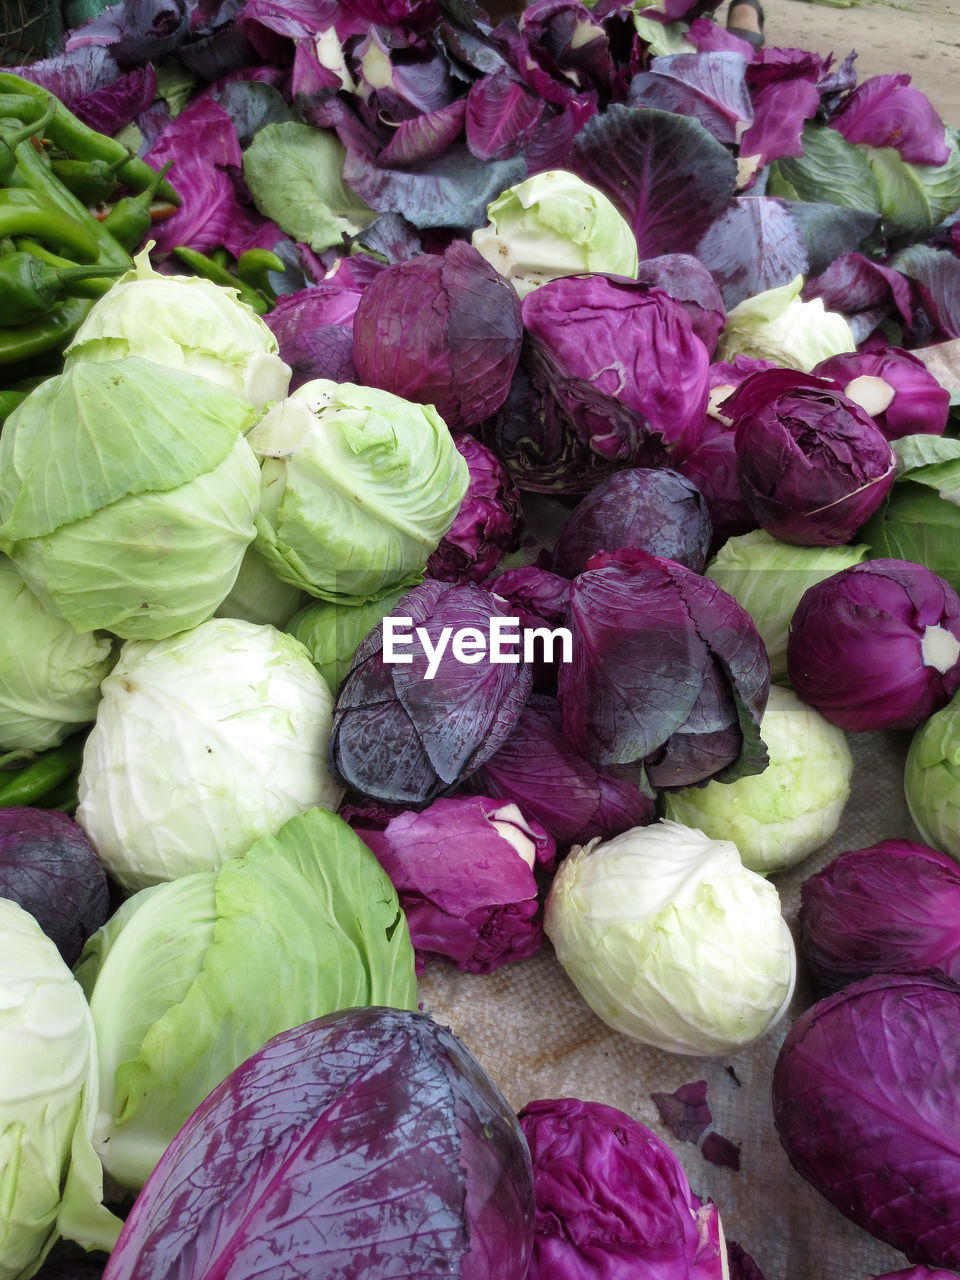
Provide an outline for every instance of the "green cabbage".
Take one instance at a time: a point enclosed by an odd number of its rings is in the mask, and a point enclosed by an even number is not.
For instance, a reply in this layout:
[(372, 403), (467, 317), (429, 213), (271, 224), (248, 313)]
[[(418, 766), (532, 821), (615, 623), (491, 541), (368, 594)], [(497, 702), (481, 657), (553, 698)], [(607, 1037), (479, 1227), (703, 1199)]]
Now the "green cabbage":
[(430, 556), (453, 523), (470, 480), (468, 466), (437, 410), (376, 388), (318, 379), (306, 383), (268, 412), (246, 437), (262, 461), (260, 510), (256, 519), (256, 550), (281, 579), (321, 599), (353, 604), (371, 599), (392, 587), (416, 585)]
[(181, 1125), (217, 1083), (276, 1034), (338, 1009), (369, 1005), (416, 1008), (414, 952), (396, 892), (375, 857), (343, 820), (317, 807), (287, 821), (275, 835), (257, 841), (243, 857), (230, 860), (218, 872), (200, 872), (136, 893), (87, 944), (77, 967), (77, 976), (88, 996), (100, 1055), (100, 1106), (93, 1141), (108, 1172), (124, 1186), (139, 1189)]
[(234, 584), (244, 552), (254, 538), (259, 482), (258, 463), (243, 435), (257, 416), (253, 406), (206, 379), (132, 356), (109, 364), (82, 361), (40, 384), (6, 420), (0, 440), (0, 549), (11, 557), (28, 584), (48, 609), (62, 615), (78, 632), (106, 629), (125, 638), (161, 638), (195, 625), (211, 615)]
[(804, 281), (801, 274), (785, 285), (764, 291), (740, 302), (728, 314), (726, 327), (720, 336), (716, 357), (717, 361), (731, 361), (738, 355), (767, 360), (783, 367), (809, 372), (821, 361), (831, 356), (855, 350), (856, 342), (846, 318), (839, 313), (827, 311), (820, 297), (805, 302), (800, 296)]
[(91, 1015), (83, 992), (52, 942), (42, 931), (35, 919), (12, 900), (0, 898), (0, 1215), (0, 1280), (23, 1280), (34, 1273), (59, 1235), (92, 1249), (111, 1250), (122, 1225), (102, 1204), (102, 1170), (91, 1143), (98, 1103), (97, 1052)]

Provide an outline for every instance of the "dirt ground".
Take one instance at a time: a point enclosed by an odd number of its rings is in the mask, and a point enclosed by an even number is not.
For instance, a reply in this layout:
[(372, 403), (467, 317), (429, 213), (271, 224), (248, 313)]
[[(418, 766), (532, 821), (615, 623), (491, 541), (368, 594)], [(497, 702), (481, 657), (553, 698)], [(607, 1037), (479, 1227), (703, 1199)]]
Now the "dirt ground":
[(874, 75), (907, 72), (913, 84), (929, 97), (947, 124), (960, 129), (960, 0), (910, 0), (901, 4), (888, 0), (864, 0), (852, 7), (837, 8), (810, 0), (763, 0), (766, 15), (765, 30), (767, 45), (815, 50), (823, 54), (832, 53), (839, 62), (853, 49), (857, 54), (856, 67), (860, 81)]

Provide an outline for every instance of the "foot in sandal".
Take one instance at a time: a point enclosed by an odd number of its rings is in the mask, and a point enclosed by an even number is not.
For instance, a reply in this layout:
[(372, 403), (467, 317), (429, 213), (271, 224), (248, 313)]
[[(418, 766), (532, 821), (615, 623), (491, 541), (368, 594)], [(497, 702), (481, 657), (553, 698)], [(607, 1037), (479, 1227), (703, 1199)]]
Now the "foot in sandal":
[(764, 15), (762, 7), (758, 0), (731, 0), (727, 15), (727, 31), (759, 48), (764, 45), (764, 35), (763, 31)]

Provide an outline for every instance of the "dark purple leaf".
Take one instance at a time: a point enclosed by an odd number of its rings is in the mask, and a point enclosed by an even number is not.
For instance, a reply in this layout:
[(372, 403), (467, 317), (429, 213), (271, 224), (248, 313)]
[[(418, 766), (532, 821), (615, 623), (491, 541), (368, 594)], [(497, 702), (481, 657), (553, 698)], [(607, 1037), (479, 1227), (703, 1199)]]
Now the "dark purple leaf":
[(753, 1259), (738, 1243), (727, 1239), (727, 1258), (729, 1273), (729, 1280), (764, 1280), (763, 1274)]
[(587, 122), (575, 139), (567, 167), (604, 192), (624, 214), (635, 232), (640, 259), (667, 253), (696, 253), (697, 245), (704, 232), (727, 207), (734, 194), (737, 179), (736, 164), (729, 151), (696, 121), (669, 112), (614, 104)]
[[(371, 799), (420, 806), (469, 775), (497, 751), (512, 731), (529, 693), (533, 677), (527, 664), (492, 663), (468, 664), (457, 661), (448, 646), (432, 678), (427, 679), (428, 658), (420, 642), (407, 649), (413, 661), (407, 665), (385, 663), (383, 656), (383, 624), (363, 640), (337, 696), (330, 747), (331, 763), (343, 781)], [(489, 592), (471, 584), (453, 585), (429, 579), (402, 598), (392, 616), (411, 618), (413, 628), (424, 626), (432, 646), (437, 647), (442, 627), (475, 627), (486, 634), (492, 616), (510, 617)]]
[(99, 45), (108, 47), (119, 65), (126, 68), (161, 59), (175, 52), (189, 34), (191, 5), (188, 0), (127, 0), (122, 4), (113, 5), (69, 35), (65, 47), (68, 54), (84, 46)]
[(46, 89), (57, 97), (71, 110), (75, 110), (86, 97), (114, 84), (123, 74), (111, 52), (101, 44), (80, 47), (68, 55), (60, 54), (12, 69), (16, 74)]
[(738, 1145), (714, 1131), (704, 1138), (700, 1148), (703, 1158), (712, 1164), (736, 1171), (740, 1170), (740, 1149)]
[(768, 760), (758, 731), (769, 688), (769, 661), (751, 619), (735, 600), (707, 579), (674, 562), (632, 548), (595, 557), (572, 584), (567, 623), (573, 634), (573, 661), (560, 667), (558, 694), (564, 731), (575, 747), (599, 764), (642, 765), (654, 786), (685, 786), (716, 776), (722, 780), (762, 771)]
[(68, 815), (59, 811), (17, 806), (0, 807), (0, 895), (18, 903), (37, 920), (44, 933), (53, 940), (67, 965), (74, 965), (88, 937), (105, 923), (111, 911), (106, 873), (83, 829)]
[(540, 822), (564, 848), (598, 837), (607, 838), (652, 821), (655, 812), (652, 798), (628, 782), (600, 772), (573, 748), (562, 732), (558, 706), (552, 698), (535, 695), (528, 700), (510, 736), (495, 755), (467, 780), (470, 790), (516, 802), (527, 816)]
[[(782, 200), (798, 226), (808, 258), (808, 287), (810, 283), (809, 277), (827, 271), (834, 262), (845, 254), (855, 252), (877, 228), (878, 216), (868, 211), (840, 205), (807, 201)], [(846, 306), (832, 308), (846, 313)], [(805, 299), (810, 295), (806, 286), (803, 295)]]
[(471, 154), (482, 160), (500, 159), (512, 156), (523, 150), (527, 141), (544, 114), (545, 105), (510, 73), (500, 72), (480, 79), (471, 86), (466, 99), (466, 143)]
[(651, 1096), (662, 1122), (678, 1140), (696, 1144), (712, 1122), (712, 1115), (706, 1099), (707, 1082), (702, 1080), (681, 1085), (674, 1093), (652, 1092)]
[(960, 1217), (956, 1205), (960, 1183), (960, 1127), (957, 1120), (957, 1057), (960, 1044), (960, 986), (937, 977), (884, 974), (858, 981), (804, 1011), (789, 1030), (773, 1074), (773, 1116), (780, 1139), (792, 1164), (826, 1199), (857, 1225), (907, 1255), (908, 1260), (937, 1267), (960, 1269)]
[(820, 104), (820, 96), (816, 85), (803, 78), (776, 81), (765, 85), (753, 94), (754, 120), (740, 140), (740, 156), (745, 157), (759, 157), (758, 164), (764, 165), (783, 157), (794, 157), (803, 155), (802, 134), (804, 123), (815, 116)]
[(574, 83), (579, 89), (594, 88), (605, 97), (609, 96), (616, 71), (607, 33), (588, 7), (577, 0), (535, 0), (524, 8), (522, 30), (536, 56), (549, 59), (561, 80)]
[(912, 331), (914, 312), (910, 282), (903, 273), (871, 259), (859, 252), (848, 252), (838, 257), (815, 278), (807, 280), (802, 295), (805, 300), (817, 297), (823, 298), (826, 309), (841, 312), (849, 317), (880, 311), (898, 319), (905, 333)]
[(132, 121), (153, 102), (157, 87), (156, 73), (150, 63), (121, 75), (111, 84), (95, 90), (82, 98), (74, 106), (74, 112), (80, 120), (99, 132), (110, 135), (115, 134)]
[(279, 1034), (216, 1087), (178, 1133), (132, 1208), (106, 1269), (105, 1280), (146, 1280), (175, 1270), (186, 1280), (210, 1280), (225, 1273), (340, 1276), (358, 1280), (381, 1280), (388, 1275), (469, 1280), (524, 1280), (531, 1246), (534, 1206), (529, 1154), (510, 1105), (459, 1040), (424, 1014), (378, 1008), (346, 1010)]
[(749, 42), (727, 31), (725, 27), (710, 19), (704, 18), (697, 18), (692, 21), (686, 34), (689, 41), (702, 53), (731, 52), (738, 54), (746, 59), (752, 59), (757, 52)]
[(377, 164), (385, 168), (402, 168), (423, 163), (443, 155), (461, 133), (467, 109), (465, 100), (458, 99), (433, 111), (402, 120), (397, 126), (391, 140), (377, 157)]
[(697, 256), (709, 270), (721, 293), (725, 306), (729, 310), (745, 299), (788, 282), (808, 270), (809, 260), (799, 227), (783, 201), (765, 196), (735, 198), (719, 218), (708, 228), (697, 246)]
[(656, 57), (652, 59), (649, 71), (638, 73), (630, 82), (627, 105), (631, 107), (648, 107), (678, 113), (698, 120), (715, 139), (727, 145), (737, 145), (745, 127), (753, 121), (754, 110), (744, 79), (746, 59), (741, 52), (717, 51)]
[(912, 245), (898, 253), (889, 261), (888, 266), (915, 281), (920, 287), (927, 308), (947, 337), (960, 338), (960, 259), (949, 250), (931, 248), (925, 245)]

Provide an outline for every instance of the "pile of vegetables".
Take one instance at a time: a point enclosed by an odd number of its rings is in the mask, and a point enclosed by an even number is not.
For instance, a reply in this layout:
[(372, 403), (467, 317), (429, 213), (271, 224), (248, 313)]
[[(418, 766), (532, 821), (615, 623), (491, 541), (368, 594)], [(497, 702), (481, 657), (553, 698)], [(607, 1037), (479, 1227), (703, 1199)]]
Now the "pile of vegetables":
[[(492, 983), (549, 953), (601, 1026), (681, 1067), (775, 1045), (764, 1118), (797, 1172), (850, 1220), (926, 1274), (959, 1274), (957, 1079), (960, 865), (960, 516), (960, 150), (957, 135), (903, 75), (858, 81), (854, 66), (795, 49), (754, 49), (710, 20), (711, 3), (541, 0), (499, 21), (469, 0), (237, 0), (157, 6), (146, 1), (106, 7), (40, 60), (0, 74), (0, 608), (0, 1035), (0, 1277), (414, 1276), (509, 1280), (631, 1275), (755, 1280), (761, 1271), (692, 1177), (683, 1142), (720, 1167), (739, 1169), (738, 1147), (714, 1129), (702, 1082), (652, 1094), (665, 1134), (605, 1101), (575, 1095), (508, 1102), (489, 1063), (422, 1006), (419, 979), (440, 967)], [(855, 779), (856, 736), (897, 733), (913, 833), (832, 854)], [(788, 872), (804, 878), (798, 920), (783, 908)]]

